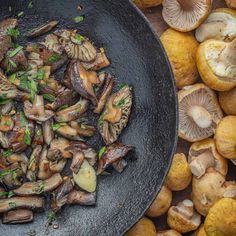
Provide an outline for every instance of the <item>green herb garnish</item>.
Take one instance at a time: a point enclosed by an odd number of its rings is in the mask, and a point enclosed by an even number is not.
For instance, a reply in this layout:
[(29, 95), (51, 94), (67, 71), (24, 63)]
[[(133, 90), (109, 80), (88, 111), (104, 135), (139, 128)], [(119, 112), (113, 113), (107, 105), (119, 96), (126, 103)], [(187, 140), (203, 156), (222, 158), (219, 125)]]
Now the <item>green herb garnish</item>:
[(52, 223), (56, 220), (56, 216), (55, 212), (51, 211), (50, 211), (47, 216), (47, 223), (48, 225), (52, 225)]
[(7, 33), (8, 36), (12, 37), (13, 40), (16, 40), (20, 35), (20, 31), (18, 29), (12, 28), (8, 28), (6, 33)]
[(12, 180), (15, 181), (16, 181), (17, 177), (17, 172), (16, 171), (12, 171), (11, 176)]
[(37, 182), (37, 186), (33, 191), (38, 194), (40, 194), (44, 192), (44, 188), (45, 186), (44, 181), (41, 180)]
[(16, 207), (16, 203), (14, 202), (9, 202), (8, 204), (10, 209), (12, 209)]
[(12, 74), (9, 78), (9, 80), (12, 84), (13, 83), (16, 81), (16, 73)]
[(22, 46), (19, 46), (11, 52), (9, 53), (8, 57), (12, 58), (13, 57), (20, 52), (23, 48)]
[(28, 9), (32, 9), (33, 7), (33, 2), (31, 2), (33, 1), (29, 2), (28, 7)]
[(62, 110), (68, 108), (68, 105), (67, 104), (60, 106), (57, 110), (57, 112)]
[(29, 235), (27, 236), (36, 236), (36, 231), (35, 230), (31, 230), (25, 234)]
[(106, 146), (104, 146), (99, 150), (98, 157), (100, 159), (106, 150)]
[(24, 12), (22, 11), (18, 13), (17, 16), (18, 17), (22, 17), (24, 14)]
[(10, 99), (4, 100), (1, 98), (0, 99), (0, 105), (4, 105), (10, 101), (12, 101)]
[(38, 72), (38, 79), (43, 80), (45, 79), (45, 68), (43, 67), (39, 69)]
[(9, 126), (11, 126), (12, 122), (9, 120), (8, 120), (4, 122), (4, 125)]
[(6, 149), (8, 150), (3, 151), (3, 157), (6, 158), (7, 158), (13, 154), (13, 150), (11, 149)]
[(38, 90), (37, 87), (37, 83), (32, 79), (30, 82), (30, 94), (31, 100), (33, 103), (36, 94)]
[(20, 115), (20, 128), (22, 128), (26, 126), (27, 122), (27, 121), (23, 112), (21, 110)]
[(25, 128), (24, 138), (24, 142), (26, 145), (30, 145), (31, 141), (30, 131), (28, 125), (28, 123)]
[(39, 48), (39, 45), (37, 44), (33, 44), (32, 47), (36, 52)]
[(104, 120), (105, 113), (101, 114), (103, 115), (100, 115), (98, 122), (100, 124), (101, 124), (105, 121)]
[(53, 53), (50, 57), (49, 55), (49, 58), (45, 60), (46, 65), (47, 64), (52, 63), (59, 61), (62, 57), (63, 56), (57, 53)]
[(10, 68), (16, 68), (17, 66), (15, 62), (9, 58), (7, 59), (8, 61), (9, 68), (7, 68), (8, 72), (12, 69)]
[(55, 131), (63, 126), (67, 125), (65, 124), (67, 123), (54, 123), (52, 126), (53, 131)]
[(81, 44), (84, 39), (84, 37), (82, 35), (78, 34), (76, 34), (75, 39), (77, 44)]
[(11, 174), (11, 176), (13, 172), (16, 171), (16, 167), (15, 169), (5, 170), (1, 171), (0, 174), (0, 180), (2, 183), (3, 178), (7, 175)]
[(15, 195), (13, 191), (9, 191), (7, 197), (10, 198)]
[(75, 23), (79, 23), (83, 21), (84, 20), (84, 16), (78, 16), (74, 18)]
[(125, 103), (125, 99), (121, 99), (116, 105), (115, 107), (118, 108), (122, 107)]
[(56, 97), (50, 94), (43, 94), (43, 98), (48, 101), (50, 102), (54, 102), (56, 98)]
[(29, 162), (28, 169), (31, 169), (35, 161), (35, 157), (36, 156), (32, 155), (31, 154)]
[(28, 91), (29, 89), (29, 83), (28, 78), (26, 74), (22, 74), (20, 77), (20, 87), (23, 89)]
[(80, 124), (80, 128), (82, 129), (86, 129), (85, 123), (83, 122), (81, 123)]

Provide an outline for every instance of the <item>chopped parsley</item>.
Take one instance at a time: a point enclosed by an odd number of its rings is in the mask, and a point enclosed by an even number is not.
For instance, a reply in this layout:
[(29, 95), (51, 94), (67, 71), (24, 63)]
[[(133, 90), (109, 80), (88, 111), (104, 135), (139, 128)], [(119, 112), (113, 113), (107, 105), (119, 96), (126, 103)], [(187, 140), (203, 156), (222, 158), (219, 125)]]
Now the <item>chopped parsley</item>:
[(12, 84), (13, 83), (16, 81), (16, 73), (12, 74), (9, 78), (9, 80)]
[(22, 46), (19, 46), (11, 52), (9, 53), (8, 57), (12, 58), (13, 57), (19, 53), (23, 48)]
[(9, 36), (14, 40), (16, 40), (20, 35), (20, 31), (18, 29), (12, 28), (8, 28), (6, 34), (7, 32), (8, 37)]
[(52, 210), (48, 213), (47, 218), (47, 223), (48, 225), (52, 225), (52, 223), (56, 220), (56, 216), (55, 212), (53, 212)]
[(0, 192), (0, 197), (4, 197), (11, 198), (13, 195), (14, 197), (14, 195), (13, 191), (8, 191), (10, 192)]
[(23, 89), (28, 91), (29, 89), (29, 83), (28, 78), (26, 74), (22, 74), (19, 78), (20, 78), (20, 87)]
[(103, 115), (100, 115), (98, 122), (100, 124), (101, 124), (105, 121), (104, 120), (105, 113), (101, 114)]
[(34, 190), (35, 193), (40, 194), (44, 192), (44, 188), (45, 186), (44, 181), (41, 180), (37, 182), (37, 186)]
[(18, 17), (22, 17), (24, 14), (24, 12), (22, 11), (18, 13), (17, 16)]
[(78, 34), (77, 35), (76, 33), (75, 40), (77, 44), (81, 44), (84, 39), (84, 37), (82, 35)]
[(31, 0), (28, 5), (28, 9), (32, 9), (33, 7), (33, 2)]
[(104, 146), (99, 150), (98, 157), (100, 159), (106, 150), (106, 146)]
[(4, 125), (9, 126), (11, 126), (12, 123), (11, 120), (8, 120), (4, 122)]
[(43, 98), (48, 101), (50, 102), (54, 102), (56, 98), (56, 97), (50, 94), (43, 94)]
[(67, 123), (54, 123), (52, 126), (53, 131), (55, 131), (62, 127), (63, 126), (67, 125), (65, 124)]
[(26, 145), (30, 145), (31, 141), (30, 131), (28, 125), (28, 123), (25, 128), (24, 141), (24, 142)]
[(38, 79), (43, 80), (45, 79), (45, 73), (46, 71), (44, 67), (43, 67), (39, 69), (38, 72)]
[(28, 169), (31, 169), (32, 168), (35, 161), (35, 157), (36, 156), (32, 155), (30, 157)]
[(17, 168), (13, 168), (15, 169), (5, 170), (1, 171), (0, 174), (0, 180), (2, 183), (3, 178), (7, 175), (11, 174), (12, 178), (13, 180), (13, 178), (15, 175), (16, 174), (12, 174), (16, 172)]
[(62, 110), (68, 108), (68, 105), (67, 104), (60, 106), (57, 110), (57, 112)]
[(8, 204), (10, 209), (12, 209), (16, 207), (16, 203), (14, 202), (9, 202)]
[(75, 23), (79, 23), (83, 21), (84, 20), (84, 16), (78, 16), (74, 18)]
[(52, 55), (48, 57), (45, 61), (46, 64), (50, 64), (58, 61), (61, 59), (62, 59), (62, 55), (61, 55), (57, 53), (53, 53)]
[(33, 102), (36, 94), (38, 90), (37, 87), (37, 83), (32, 79), (30, 82), (30, 94), (31, 102)]
[(20, 115), (20, 128), (22, 128), (26, 126), (27, 122), (27, 121), (23, 112), (21, 110)]
[(86, 129), (85, 123), (83, 122), (81, 123), (80, 124), (80, 128), (82, 129)]
[(11, 149), (6, 149), (8, 150), (3, 151), (3, 157), (6, 158), (7, 158), (13, 154), (13, 150)]
[(35, 230), (31, 230), (25, 234), (29, 235), (27, 236), (36, 236), (36, 231)]
[(116, 105), (116, 108), (118, 108), (122, 107), (125, 103), (125, 99), (121, 99)]

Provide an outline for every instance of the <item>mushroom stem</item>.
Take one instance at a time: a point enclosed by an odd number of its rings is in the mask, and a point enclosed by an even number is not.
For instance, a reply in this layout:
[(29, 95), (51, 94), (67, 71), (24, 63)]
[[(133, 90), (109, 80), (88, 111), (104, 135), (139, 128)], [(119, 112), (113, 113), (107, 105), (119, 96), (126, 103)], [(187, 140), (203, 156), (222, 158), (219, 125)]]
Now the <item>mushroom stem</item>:
[(211, 115), (206, 109), (201, 106), (193, 106), (188, 110), (188, 114), (194, 121), (197, 125), (199, 127), (204, 129), (210, 127), (212, 123), (212, 119)]
[(44, 105), (43, 96), (40, 96), (36, 95), (33, 102), (32, 113), (34, 114), (38, 114), (39, 116), (43, 116), (45, 113), (44, 109)]
[(185, 200), (184, 201), (179, 203), (176, 208), (177, 208), (179, 213), (183, 215), (189, 219), (192, 218), (192, 217), (194, 213), (193, 202), (190, 200), (187, 199)]
[(209, 151), (205, 151), (196, 158), (191, 161), (189, 165), (190, 168), (192, 173), (198, 178), (200, 178), (205, 173), (207, 168), (215, 166), (215, 161), (213, 156), (211, 152)]
[(181, 8), (187, 11), (189, 11), (193, 9), (193, 5), (194, 7), (195, 5), (197, 1), (198, 0), (177, 0), (177, 1), (181, 6)]
[(232, 42), (228, 43), (228, 44), (222, 51), (220, 56), (220, 60), (225, 61), (226, 61), (230, 64), (234, 65), (236, 60), (236, 37)]

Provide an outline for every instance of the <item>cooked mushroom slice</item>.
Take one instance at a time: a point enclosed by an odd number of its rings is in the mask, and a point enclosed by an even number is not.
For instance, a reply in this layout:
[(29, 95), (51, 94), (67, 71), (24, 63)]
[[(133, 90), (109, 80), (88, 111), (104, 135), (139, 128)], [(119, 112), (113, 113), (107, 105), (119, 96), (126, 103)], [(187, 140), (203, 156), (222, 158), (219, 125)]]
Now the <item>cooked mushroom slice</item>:
[(169, 209), (168, 213), (167, 222), (170, 227), (175, 230), (181, 233), (185, 233), (189, 232), (198, 228), (201, 222), (201, 219), (199, 214), (194, 210), (193, 204), (194, 203), (190, 200), (187, 199), (182, 202), (178, 203), (177, 206), (173, 206)]
[(40, 155), (38, 171), (38, 174), (37, 175), (38, 179), (43, 180), (47, 179), (52, 176), (53, 173), (52, 172), (50, 169), (50, 162), (47, 158), (47, 152), (48, 154), (47, 146), (44, 146), (42, 151)]
[(76, 62), (72, 65), (71, 74), (71, 83), (75, 91), (79, 93), (81, 96), (89, 100), (95, 105), (97, 104), (97, 100), (96, 95), (95, 95), (93, 86), (96, 85), (100, 84), (100, 81), (95, 71), (88, 71), (83, 67), (81, 63), (77, 62)]
[(64, 73), (64, 75), (63, 84), (68, 88), (72, 90), (73, 88), (71, 81), (73, 66), (76, 62), (76, 60), (71, 60), (68, 64)]
[(12, 116), (7, 115), (3, 116), (5, 115), (1, 115), (0, 118), (0, 131), (5, 132), (7, 132), (13, 129), (14, 125), (14, 123), (11, 117)]
[(10, 146), (10, 142), (8, 138), (4, 133), (0, 131), (0, 145), (4, 148), (9, 148)]
[(122, 173), (125, 168), (128, 164), (128, 162), (124, 159), (120, 159), (122, 160), (119, 160), (113, 163), (112, 166), (117, 172)]
[(36, 195), (41, 194), (45, 192), (49, 192), (53, 190), (59, 186), (63, 181), (63, 180), (60, 174), (58, 173), (57, 173), (45, 180), (40, 180), (36, 182), (26, 182), (23, 184), (18, 188), (13, 190), (13, 192), (17, 195), (21, 196), (25, 196)]
[(15, 18), (7, 18), (7, 19), (0, 21), (0, 35), (8, 34), (7, 33), (7, 31), (10, 29), (16, 28), (18, 24), (17, 19)]
[(19, 102), (20, 102), (24, 101), (23, 102), (27, 100), (30, 100), (31, 98), (30, 93), (25, 92), (20, 90), (17, 90), (17, 97), (14, 99)]
[(1, 32), (0, 34), (0, 63), (4, 58), (5, 54), (12, 45), (12, 41), (10, 36), (6, 35), (1, 35)]
[(74, 186), (74, 185), (69, 177), (67, 177), (59, 187), (53, 191), (52, 195), (53, 195), (51, 203), (51, 208), (54, 212), (58, 212), (61, 208), (61, 207), (67, 203), (67, 199), (68, 195), (72, 190)]
[(97, 175), (101, 174), (106, 168), (127, 155), (128, 152), (133, 149), (133, 147), (124, 145), (124, 144), (119, 143), (115, 143), (105, 147), (104, 146), (101, 150), (100, 148), (99, 155), (100, 157), (98, 163)]
[(223, 175), (226, 176), (228, 169), (227, 161), (218, 153), (213, 139), (205, 139), (205, 140), (192, 144), (192, 145), (189, 151), (188, 162), (189, 160), (189, 166), (193, 174), (198, 178), (199, 178), (204, 175), (207, 169), (211, 167), (212, 167), (217, 171)]
[(178, 94), (179, 100), (179, 137), (191, 142), (202, 140), (213, 135), (215, 129), (217, 124), (219, 123), (223, 116), (222, 112), (217, 100), (215, 93), (209, 88), (203, 84), (194, 84), (196, 85), (184, 87)]
[(71, 121), (70, 124), (70, 126), (76, 130), (78, 135), (84, 136), (85, 137), (89, 137), (93, 136), (96, 130), (96, 128), (94, 126), (86, 124), (85, 122), (79, 123), (76, 121)]
[(36, 178), (38, 171), (39, 166), (40, 154), (42, 150), (42, 146), (38, 145), (33, 149), (33, 150), (31, 154), (28, 166), (27, 174), (26, 175), (28, 180), (31, 181), (35, 181), (36, 179)]
[(58, 25), (59, 22), (54, 20), (50, 21), (49, 22), (34, 29), (30, 31), (27, 35), (27, 37), (30, 37), (31, 38), (40, 36), (48, 32)]
[(88, 101), (84, 99), (79, 99), (81, 100), (74, 105), (64, 109), (57, 112), (56, 113), (55, 120), (58, 122), (68, 122), (76, 119), (80, 117), (87, 109), (88, 105)]
[(131, 89), (132, 88), (127, 85), (126, 85), (117, 92), (110, 96), (106, 105), (105, 111), (102, 114), (99, 119), (98, 125), (98, 129), (102, 136), (105, 143), (108, 144), (115, 142), (122, 131), (126, 126), (128, 122), (129, 116), (131, 111), (132, 101), (132, 96)]
[(92, 148), (89, 147), (85, 149), (82, 149), (86, 160), (88, 161), (90, 165), (94, 166), (97, 160), (97, 152)]
[(16, 153), (11, 153), (12, 151), (13, 150), (9, 149), (9, 155), (8, 152), (5, 156), (6, 161), (11, 164), (18, 163), (20, 166), (24, 174), (27, 172), (28, 164), (28, 158), (25, 153), (20, 153), (22, 154)]
[(43, 137), (43, 133), (41, 125), (37, 124), (36, 124), (35, 128), (35, 132), (33, 141), (32, 146), (33, 148), (37, 146), (38, 145), (43, 145), (44, 142)]
[(175, 29), (179, 31), (186, 32), (191, 31), (195, 29), (204, 21), (211, 11), (212, 0), (164, 0), (163, 3), (163, 8), (162, 15), (165, 21), (170, 27)]
[(236, 86), (236, 58), (235, 54), (236, 44), (236, 38), (231, 42), (225, 42), (218, 40), (211, 39), (204, 42), (199, 45), (196, 56), (198, 70), (201, 77), (204, 82), (211, 88), (218, 91), (226, 91), (231, 89)]
[(56, 173), (61, 173), (63, 170), (67, 162), (67, 159), (63, 159), (55, 161), (50, 161), (49, 167), (51, 172)]
[(44, 142), (49, 146), (54, 137), (54, 134), (52, 126), (53, 125), (53, 121), (54, 120), (50, 119), (48, 120), (44, 122), (43, 122), (42, 126), (43, 132)]
[(10, 101), (0, 107), (0, 114), (3, 115), (12, 115), (15, 110), (13, 101)]
[(96, 189), (97, 182), (97, 178), (96, 173), (94, 169), (89, 163), (87, 160), (84, 160), (82, 164), (78, 173), (77, 174), (73, 173), (73, 177), (76, 184), (82, 189), (90, 193), (95, 191)]
[(231, 8), (235, 9), (236, 8), (236, 4), (235, 0), (225, 0), (226, 3), (229, 8)]
[(113, 87), (114, 79), (111, 75), (106, 73), (105, 76), (105, 80), (101, 96), (100, 97), (97, 105), (94, 110), (95, 113), (100, 114), (102, 111), (105, 105), (108, 98), (111, 93)]
[(227, 40), (225, 41), (231, 40), (236, 37), (236, 29), (235, 25), (236, 21), (236, 15), (235, 11), (227, 8), (221, 8), (213, 11), (212, 12), (204, 22), (196, 31), (195, 35), (198, 41), (202, 42), (208, 39), (212, 39)]
[(95, 60), (97, 55), (96, 49), (94, 47), (86, 38), (76, 33), (78, 31), (76, 30), (68, 30), (60, 29), (62, 30), (57, 30), (53, 33), (59, 37), (59, 41), (64, 48), (69, 58), (74, 59), (78, 59), (81, 61), (86, 62), (90, 62)]
[(26, 209), (18, 209), (14, 210), (11, 210), (3, 214), (2, 223), (7, 224), (13, 224), (24, 223), (33, 221), (33, 211)]
[(58, 126), (54, 128), (55, 131), (62, 136), (68, 139), (73, 140), (81, 141), (83, 140), (78, 134), (76, 130), (65, 123), (60, 123), (58, 124), (54, 124), (54, 126)]
[(45, 110), (44, 105), (44, 103), (43, 96), (36, 95), (34, 99), (34, 101), (32, 105), (29, 101), (25, 101), (24, 104), (24, 112), (26, 117), (32, 120), (43, 122), (44, 122), (49, 119), (53, 117), (54, 116), (54, 112), (49, 110)]
[(40, 43), (40, 44), (45, 46), (48, 49), (57, 53), (62, 54), (64, 51), (63, 47), (60, 45), (58, 37), (54, 34), (48, 34), (45, 38), (43, 42)]
[(5, 199), (0, 199), (0, 213), (8, 212), (8, 211), (17, 209), (19, 208), (37, 210), (43, 210), (44, 208), (45, 202), (44, 198), (36, 196), (20, 197), (16, 196), (18, 197), (14, 197)]
[(80, 191), (74, 190), (70, 192), (67, 197), (67, 204), (76, 204), (88, 206), (91, 206), (96, 204), (96, 193), (87, 193)]
[(17, 95), (17, 90), (15, 86), (6, 78), (4, 74), (0, 72), (0, 100), (4, 100), (3, 101), (8, 99), (12, 99), (16, 97)]

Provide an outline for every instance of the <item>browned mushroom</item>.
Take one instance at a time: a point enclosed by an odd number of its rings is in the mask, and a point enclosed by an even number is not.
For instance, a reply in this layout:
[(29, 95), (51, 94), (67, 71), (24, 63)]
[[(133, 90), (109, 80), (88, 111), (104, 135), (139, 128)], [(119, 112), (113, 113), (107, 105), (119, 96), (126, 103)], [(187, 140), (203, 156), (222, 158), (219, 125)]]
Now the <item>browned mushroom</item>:
[(67, 204), (77, 204), (82, 205), (91, 206), (96, 204), (96, 193), (88, 193), (80, 191), (74, 190), (70, 192), (67, 197)]
[(40, 42), (40, 44), (45, 46), (48, 49), (55, 52), (60, 54), (63, 53), (64, 49), (60, 44), (59, 42), (59, 38), (54, 34), (47, 34), (49, 35), (45, 35), (47, 36), (45, 37), (43, 42)]
[(85, 122), (78, 123), (77, 121), (71, 121), (70, 124), (70, 126), (76, 130), (77, 134), (85, 137), (89, 137), (93, 136), (96, 130), (96, 128), (94, 126), (86, 124)]
[(0, 130), (0, 145), (4, 148), (9, 148), (10, 144), (8, 137), (2, 132)]
[(9, 153), (5, 155), (5, 160), (10, 164), (18, 163), (21, 168), (24, 174), (25, 173), (26, 173), (28, 165), (28, 158), (25, 153), (12, 153), (12, 151), (13, 150), (9, 149)]
[(7, 224), (13, 224), (24, 223), (33, 221), (33, 211), (26, 209), (18, 209), (14, 210), (11, 210), (3, 214), (2, 223)]
[(44, 140), (47, 145), (51, 145), (50, 144), (54, 137), (54, 134), (52, 126), (53, 125), (53, 121), (54, 120), (50, 119), (46, 121), (42, 124), (43, 132), (43, 134)]
[(11, 115), (13, 110), (15, 109), (14, 106), (13, 100), (12, 102), (10, 99), (10, 101), (0, 107), (0, 114), (3, 115)]
[(124, 159), (120, 159), (122, 160), (119, 160), (113, 163), (112, 166), (116, 171), (120, 173), (123, 172), (123, 171), (127, 165), (128, 164), (126, 160)]
[(47, 158), (47, 152), (48, 154), (47, 146), (44, 146), (42, 151), (40, 155), (38, 172), (38, 176), (37, 174), (38, 179), (44, 180), (47, 179), (52, 176), (53, 173), (52, 172), (50, 169), (50, 163), (48, 159)]
[(56, 80), (52, 77), (49, 78), (44, 80), (40, 80), (39, 83), (39, 89), (42, 94), (49, 94), (54, 96), (58, 96), (62, 88), (62, 87), (58, 82), (57, 80)]
[(64, 73), (64, 77), (63, 82), (66, 87), (70, 89), (74, 89), (73, 88), (71, 81), (72, 72), (73, 66), (76, 61), (75, 60), (71, 60), (68, 64)]
[(13, 129), (14, 125), (14, 123), (11, 117), (12, 116), (6, 115), (7, 116), (2, 115), (0, 118), (0, 131), (5, 132), (7, 132)]
[(32, 146), (33, 148), (37, 146), (38, 145), (43, 145), (44, 141), (43, 138), (43, 134), (42, 127), (38, 124), (36, 124), (35, 128), (35, 132), (33, 141)]

